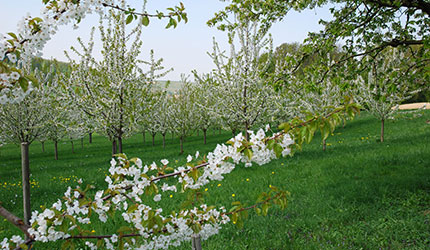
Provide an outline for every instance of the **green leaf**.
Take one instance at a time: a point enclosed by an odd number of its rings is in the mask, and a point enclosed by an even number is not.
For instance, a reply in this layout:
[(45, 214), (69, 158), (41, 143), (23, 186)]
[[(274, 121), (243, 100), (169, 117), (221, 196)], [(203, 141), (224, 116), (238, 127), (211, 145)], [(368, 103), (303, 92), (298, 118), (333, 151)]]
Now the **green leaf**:
[(251, 151), (248, 147), (247, 149), (244, 150), (244, 155), (248, 157), (248, 159), (251, 159), (253, 155), (252, 149)]
[(134, 18), (132, 14), (131, 14), (127, 16), (126, 20), (126, 24), (128, 24), (132, 22)]
[(19, 245), (20, 248), (24, 250), (28, 250), (28, 245), (27, 245), (24, 243), (23, 243)]
[(18, 40), (17, 36), (15, 36), (17, 35), (11, 32), (7, 33), (7, 34), (16, 40)]
[(25, 91), (27, 91), (29, 83), (27, 79), (24, 77), (20, 77), (18, 80), (18, 82), (21, 88)]
[(282, 154), (283, 149), (281, 145), (280, 147), (280, 145), (276, 143), (274, 146), (274, 151), (277, 158), (280, 158)]
[(148, 26), (150, 21), (148, 16), (143, 16), (142, 19), (142, 23), (144, 26)]

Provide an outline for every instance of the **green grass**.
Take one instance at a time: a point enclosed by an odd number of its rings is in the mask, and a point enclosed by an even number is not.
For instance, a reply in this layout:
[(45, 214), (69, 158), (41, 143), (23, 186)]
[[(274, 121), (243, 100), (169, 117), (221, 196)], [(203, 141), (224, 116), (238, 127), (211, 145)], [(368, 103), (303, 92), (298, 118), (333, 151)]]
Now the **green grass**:
[[(365, 113), (347, 124), (345, 128), (338, 128), (328, 140), (327, 152), (322, 151), (318, 136), (300, 152), (291, 157), (276, 160), (266, 165), (247, 168), (240, 166), (222, 181), (209, 184), (208, 189), (207, 203), (228, 207), (232, 201), (239, 200), (250, 205), (254, 203), (258, 195), (272, 185), (291, 191), (288, 208), (282, 211), (276, 208), (270, 209), (268, 217), (258, 217), (252, 211), (242, 230), (231, 224), (224, 226), (220, 233), (203, 242), (203, 249), (399, 249), (430, 249), (430, 124), (430, 113), (426, 112), (423, 117), (386, 122), (386, 142), (379, 144), (379, 122)], [(104, 179), (110, 162), (110, 143), (104, 138), (95, 136), (93, 144), (85, 142), (84, 149), (80, 149), (80, 142), (75, 142), (76, 154), (71, 154), (70, 143), (60, 144), (59, 161), (53, 160), (53, 144), (46, 144), (46, 152), (42, 153), (40, 143), (31, 144), (31, 178), (35, 184), (32, 190), (32, 208), (37, 209), (42, 205), (49, 205), (62, 195), (69, 185), (75, 186), (80, 178), (104, 188)], [(126, 155), (141, 157), (146, 164), (166, 158), (173, 162), (183, 162), (187, 154), (193, 154), (197, 149), (202, 153), (210, 151), (220, 142), (224, 142), (231, 137), (231, 132), (224, 132), (220, 135), (209, 132), (208, 145), (203, 145), (201, 137), (194, 136), (187, 139), (184, 156), (179, 156), (179, 141), (169, 139), (165, 151), (161, 146), (161, 137), (157, 137), (156, 147), (151, 147), (149, 135), (144, 145), (140, 134), (125, 141), (124, 147)], [(21, 190), (18, 184), (20, 180), (20, 155), (18, 146), (8, 145), (0, 149), (0, 200), (3, 206), (18, 215), (22, 214)], [(0, 238), (19, 232), (1, 218), (0, 225)], [(166, 198), (163, 207), (173, 208), (181, 197), (176, 194), (172, 200)], [(93, 225), (96, 232), (106, 232), (115, 221), (108, 225), (98, 224)], [(184, 243), (179, 249), (191, 249), (191, 244)], [(57, 242), (48, 248), (53, 249), (60, 248)]]

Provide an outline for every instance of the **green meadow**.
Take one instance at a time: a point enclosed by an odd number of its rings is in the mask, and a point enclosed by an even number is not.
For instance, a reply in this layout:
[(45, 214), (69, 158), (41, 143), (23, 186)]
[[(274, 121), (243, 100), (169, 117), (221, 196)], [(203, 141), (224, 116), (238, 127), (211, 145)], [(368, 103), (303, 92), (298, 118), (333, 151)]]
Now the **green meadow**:
[[(269, 190), (270, 185), (287, 190), (291, 193), (287, 209), (283, 210), (273, 206), (266, 217), (258, 216), (251, 211), (242, 229), (232, 224), (224, 225), (219, 234), (212, 237), (202, 243), (203, 249), (405, 249), (430, 249), (430, 112), (426, 111), (421, 117), (406, 116), (402, 119), (386, 122), (385, 143), (378, 142), (380, 122), (365, 112), (344, 127), (339, 127), (327, 141), (327, 151), (322, 151), (321, 141), (318, 134), (312, 142), (291, 157), (282, 158), (262, 166), (254, 165), (248, 169), (240, 165), (222, 181), (209, 184), (206, 191), (206, 203), (229, 208), (234, 200), (250, 205), (254, 204), (259, 194)], [(90, 145), (86, 136), (81, 147), (81, 141), (74, 141), (75, 153), (71, 149), (71, 143), (67, 141), (59, 143), (59, 160), (54, 160), (53, 144), (46, 141), (44, 153), (40, 142), (34, 142), (30, 147), (31, 189), (32, 210), (39, 210), (44, 206), (49, 207), (62, 196), (68, 186), (76, 187), (78, 179), (82, 178), (84, 183), (93, 184), (101, 189), (106, 187), (104, 180), (110, 166), (111, 154), (111, 144), (106, 138), (95, 135)], [(183, 155), (179, 155), (179, 140), (167, 135), (166, 149), (162, 149), (162, 137), (157, 135), (154, 147), (148, 133), (144, 144), (141, 133), (125, 140), (124, 151), (128, 157), (140, 157), (146, 164), (166, 158), (175, 165), (183, 164), (188, 154), (194, 155), (196, 151), (204, 154), (214, 149), (217, 143), (224, 143), (232, 136), (230, 131), (209, 131), (207, 145), (203, 145), (203, 135), (194, 134), (186, 139)], [(0, 202), (6, 209), (22, 217), (22, 205), (20, 149), (17, 145), (6, 145), (0, 148)], [(184, 198), (179, 192), (163, 198), (160, 205), (167, 210), (175, 208)], [(0, 239), (20, 232), (2, 218), (0, 222)], [(109, 224), (93, 223), (89, 229), (95, 234), (107, 234), (111, 228)], [(49, 244), (50, 249), (60, 249), (62, 242)], [(190, 242), (181, 245), (178, 249), (191, 249)], [(107, 223), (120, 223), (115, 219)], [(75, 241), (79, 246), (83, 246), (83, 242)], [(44, 249), (36, 244), (34, 249)]]

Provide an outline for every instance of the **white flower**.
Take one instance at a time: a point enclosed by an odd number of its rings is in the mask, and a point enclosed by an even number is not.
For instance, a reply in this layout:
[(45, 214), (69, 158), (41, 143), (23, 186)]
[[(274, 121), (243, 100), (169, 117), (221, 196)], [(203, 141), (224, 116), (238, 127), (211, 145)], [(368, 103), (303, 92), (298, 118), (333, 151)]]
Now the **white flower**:
[(161, 162), (163, 165), (168, 165), (169, 161), (166, 159), (162, 159)]
[(19, 73), (14, 71), (15, 72), (12, 72), (9, 76), (11, 80), (16, 81), (20, 78), (20, 74)]
[(15, 63), (17, 60), (17, 56), (14, 54), (10, 53), (7, 55), (8, 59), (12, 62), (10, 63)]
[(195, 159), (197, 159), (199, 156), (199, 151), (197, 151), (195, 155)]
[(111, 238), (111, 240), (113, 243), (117, 242), (118, 238), (119, 237), (115, 234), (113, 234)]
[(191, 162), (192, 161), (192, 157), (193, 156), (189, 155), (187, 157), (187, 162)]
[(153, 199), (154, 199), (155, 202), (157, 202), (161, 200), (161, 194), (156, 194), (158, 195), (155, 195)]

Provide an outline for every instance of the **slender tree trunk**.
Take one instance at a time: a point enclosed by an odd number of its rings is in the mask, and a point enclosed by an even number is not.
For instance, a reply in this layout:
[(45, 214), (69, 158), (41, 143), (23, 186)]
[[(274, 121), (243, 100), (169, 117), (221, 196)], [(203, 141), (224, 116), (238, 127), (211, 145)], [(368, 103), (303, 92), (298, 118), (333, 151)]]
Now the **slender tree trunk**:
[(220, 127), (218, 130), (218, 134), (221, 135), (221, 133), (222, 129)]
[(118, 139), (118, 153), (123, 153), (123, 149), (122, 136), (119, 136)]
[(72, 153), (74, 154), (75, 153), (74, 148), (74, 144), (73, 140), (70, 140), (72, 149)]
[(54, 152), (55, 160), (58, 160), (58, 141), (54, 141)]
[(207, 129), (203, 129), (204, 139), (204, 143), (206, 146), (207, 140)]
[(249, 131), (249, 124), (247, 120), (245, 123), (245, 137), (247, 141), (249, 138), (249, 134), (248, 129)]
[(117, 144), (116, 139), (113, 139), (112, 144), (112, 155), (118, 154), (117, 153)]
[(30, 199), (30, 178), (29, 157), (29, 143), (27, 142), (22, 142), (21, 145), (21, 153), (22, 171), (22, 175), (23, 197), (23, 202), (24, 218), (24, 222), (28, 225), (30, 225), (31, 212)]
[(234, 128), (232, 131), (232, 135), (234, 138), (236, 134), (236, 130)]
[(201, 239), (199, 234), (193, 234), (192, 237), (192, 250), (202, 250)]
[(42, 152), (45, 153), (45, 148), (44, 141), (41, 141), (42, 148)]
[(144, 145), (146, 142), (146, 140), (145, 131), (142, 132), (143, 140)]
[(90, 131), (89, 136), (89, 142), (91, 145), (92, 141), (92, 134)]
[(155, 139), (156, 133), (152, 133), (152, 146), (155, 146)]
[(183, 154), (184, 150), (183, 149), (183, 138), (181, 135), (180, 140), (180, 154)]
[(323, 151), (326, 151), (326, 140), (323, 140), (322, 144), (323, 142)]
[(84, 139), (82, 136), (81, 141), (81, 149), (85, 148), (84, 147)]
[(165, 141), (166, 133), (162, 133), (163, 141), (163, 149), (165, 149)]
[(384, 119), (382, 119), (381, 122), (381, 130), (380, 141), (383, 142), (384, 142)]

